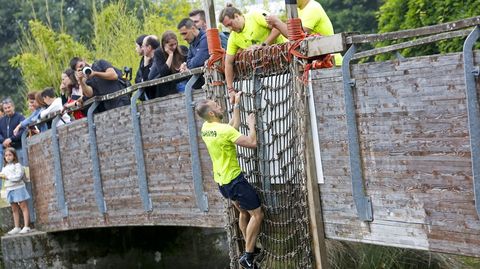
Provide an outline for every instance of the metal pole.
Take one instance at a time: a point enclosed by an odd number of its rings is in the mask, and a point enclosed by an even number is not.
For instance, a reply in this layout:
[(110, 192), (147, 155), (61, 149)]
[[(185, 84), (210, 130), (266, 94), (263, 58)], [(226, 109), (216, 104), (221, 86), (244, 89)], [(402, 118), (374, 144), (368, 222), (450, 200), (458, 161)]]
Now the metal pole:
[(192, 92), (194, 83), (199, 79), (201, 75), (197, 74), (191, 77), (186, 85), (185, 90), (185, 101), (189, 133), (189, 140), (191, 155), (192, 171), (192, 175), (197, 205), (199, 209), (205, 212), (209, 211), (208, 206), (208, 198), (204, 190), (203, 185), (202, 171), (200, 163), (197, 129), (195, 119), (194, 110), (194, 106)]
[[(34, 206), (34, 199), (32, 185), (31, 179), (29, 180), (31, 181), (26, 183), (26, 187), (28, 192), (31, 197), (31, 199), (27, 200), (28, 210), (29, 208), (30, 219), (31, 223), (36, 221), (36, 214)], [(27, 127), (23, 132), (21, 136), (21, 140), (23, 156), (23, 165), (28, 167), (29, 163), (28, 158), (28, 150), (27, 137), (28, 131)]]
[(92, 165), (92, 169), (94, 184), (95, 197), (98, 209), (104, 215), (107, 211), (106, 203), (104, 199), (103, 189), (100, 168), (100, 163), (98, 153), (98, 149), (96, 135), (96, 127), (94, 121), (93, 113), (100, 103), (98, 101), (94, 101), (88, 110), (87, 115), (87, 120), (89, 132), (89, 136), (91, 155)]
[(342, 72), (344, 88), (344, 94), (347, 123), (349, 151), (351, 177), (352, 183), (352, 191), (354, 200), (359, 218), (363, 221), (373, 221), (373, 216), (371, 199), (365, 195), (363, 171), (361, 163), (361, 159), (357, 125), (356, 118), (355, 104), (353, 92), (355, 82), (351, 79), (350, 66), (350, 62), (356, 50), (354, 43), (346, 53), (343, 59), (342, 68)]
[(57, 132), (57, 124), (61, 118), (61, 115), (57, 115), (52, 121), (51, 134), (54, 165), (55, 185), (56, 194), (57, 198), (57, 204), (58, 208), (62, 214), (62, 217), (68, 217), (68, 208), (65, 199), (63, 180), (62, 174), (61, 159), (59, 142), (59, 138)]
[(478, 216), (480, 216), (480, 118), (479, 103), (477, 93), (475, 78), (479, 76), (479, 66), (474, 67), (473, 47), (480, 36), (480, 29), (478, 25), (475, 28), (466, 39), (464, 43), (463, 50), (464, 70), (466, 93), (467, 101), (468, 117), (470, 140), (473, 179), (475, 202), (475, 206)]
[(146, 176), (146, 172), (144, 156), (142, 138), (140, 122), (140, 114), (138, 111), (136, 102), (138, 98), (142, 95), (144, 89), (139, 89), (134, 95), (131, 100), (131, 112), (132, 122), (134, 134), (135, 154), (137, 167), (138, 183), (141, 198), (145, 213), (146, 212), (151, 212), (153, 208), (152, 202), (148, 190), (148, 184)]

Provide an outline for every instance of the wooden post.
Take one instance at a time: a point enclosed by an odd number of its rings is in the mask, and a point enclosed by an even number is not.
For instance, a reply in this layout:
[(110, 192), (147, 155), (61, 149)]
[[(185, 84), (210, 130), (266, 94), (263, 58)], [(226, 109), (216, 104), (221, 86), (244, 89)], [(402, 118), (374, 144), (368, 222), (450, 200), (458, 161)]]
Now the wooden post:
[[(306, 125), (307, 129), (305, 138), (306, 142), (305, 152), (306, 156), (306, 164), (307, 180), (306, 180), (310, 220), (310, 226), (312, 238), (312, 248), (315, 259), (315, 268), (320, 269), (328, 269), (328, 261), (326, 248), (322, 212), (320, 198), (319, 186), (317, 180), (313, 141), (311, 130), (310, 113), (312, 112), (307, 110), (306, 121)], [(313, 95), (307, 97), (313, 99)]]
[(207, 24), (207, 28), (216, 28), (216, 21), (215, 14), (214, 1), (212, 0), (204, 0), (203, 3), (203, 8), (205, 12), (205, 19)]

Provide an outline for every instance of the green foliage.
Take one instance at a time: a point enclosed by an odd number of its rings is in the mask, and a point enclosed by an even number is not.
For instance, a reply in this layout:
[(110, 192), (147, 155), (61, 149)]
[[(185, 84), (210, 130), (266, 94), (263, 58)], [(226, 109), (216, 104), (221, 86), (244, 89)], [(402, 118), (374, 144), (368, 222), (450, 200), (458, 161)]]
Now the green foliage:
[[(134, 49), (135, 47), (134, 42), (140, 32), (139, 28), (141, 25), (133, 11), (129, 11), (127, 10), (124, 2), (120, 1), (119, 3), (111, 4), (101, 11), (100, 13), (94, 12), (94, 23), (93, 56), (97, 59), (105, 59), (112, 63), (116, 67), (130, 66), (131, 67), (138, 64), (138, 57), (135, 53)], [(86, 55), (78, 55), (82, 57), (86, 57)]]
[(331, 269), (355, 268), (360, 269), (418, 269), (427, 268), (431, 269), (454, 268), (465, 268), (462, 260), (452, 255), (416, 250), (392, 247), (374, 245), (358, 243), (336, 241), (332, 240), (327, 240), (328, 259)]
[[(71, 57), (79, 56), (89, 60), (104, 59), (110, 62), (115, 66), (120, 68), (124, 66), (137, 67), (138, 61), (138, 56), (135, 51), (135, 40), (141, 33), (161, 35), (166, 30), (176, 30), (176, 24), (183, 18), (187, 16), (192, 7), (187, 0), (170, 0), (162, 1), (158, 4), (154, 4), (148, 1), (134, 1), (120, 0), (118, 1), (104, 1), (106, 6), (95, 6), (96, 1), (93, 1), (92, 14), (88, 15), (93, 18), (91, 26), (93, 30), (91, 41), (85, 44), (75, 41), (72, 36), (61, 30), (64, 27), (53, 28), (50, 19), (47, 24), (36, 20), (30, 21), (28, 30), (23, 32), (19, 54), (9, 60), (11, 66), (20, 69), (25, 84), (29, 90), (40, 90), (51, 85), (58, 90), (61, 72), (67, 68)], [(48, 6), (41, 11), (49, 12)]]
[(51, 86), (58, 89), (60, 84), (60, 76), (62, 72), (68, 65), (69, 60), (74, 56), (79, 54), (88, 55), (88, 50), (82, 45), (74, 41), (72, 37), (63, 33), (56, 33), (50, 28), (37, 21), (32, 20), (29, 24), (30, 28), (30, 33), (24, 33), (22, 45), (20, 49), (22, 53), (12, 58), (9, 61), (12, 66), (20, 69), (26, 86), (30, 90), (39, 91), (46, 87)]
[[(480, 15), (480, 1), (476, 0), (410, 0), (406, 1), (402, 0), (387, 0), (380, 8), (378, 15), (378, 22), (379, 32), (389, 32), (416, 28), (443, 23)], [(439, 42), (435, 44), (428, 45), (402, 50), (403, 56), (413, 56), (430, 54), (445, 53), (457, 51), (461, 51), (463, 43), (463, 39), (458, 38)], [(380, 55), (375, 59), (382, 60), (387, 59), (390, 55)], [(377, 45), (382, 46), (390, 44), (392, 42), (382, 42)]]
[(377, 25), (375, 18), (376, 13), (380, 4), (380, 0), (345, 0), (341, 1), (335, 0), (315, 0), (320, 3), (328, 15), (334, 27), (336, 33), (343, 32), (376, 33)]

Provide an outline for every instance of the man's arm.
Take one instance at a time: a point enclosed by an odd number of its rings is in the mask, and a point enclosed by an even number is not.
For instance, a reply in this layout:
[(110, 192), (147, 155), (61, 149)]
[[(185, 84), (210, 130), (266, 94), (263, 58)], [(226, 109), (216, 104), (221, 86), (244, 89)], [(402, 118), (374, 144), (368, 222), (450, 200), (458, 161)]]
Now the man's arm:
[(234, 98), (234, 102), (232, 119), (230, 120), (229, 124), (233, 127), (238, 130), (240, 125), (240, 108), (239, 110), (240, 96), (242, 95), (242, 91), (238, 91), (240, 92), (235, 93)]
[(108, 80), (117, 80), (118, 78), (118, 76), (114, 68), (110, 67), (105, 70), (105, 72), (93, 71), (91, 75), (89, 76), (93, 77), (97, 77), (101, 79)]
[(234, 64), (235, 55), (231, 55), (227, 54), (225, 58), (225, 78), (227, 86), (227, 89), (233, 88), (234, 73), (233, 72), (233, 62)]
[(238, 138), (235, 142), (236, 145), (248, 148), (256, 148), (257, 144), (256, 138), (255, 119), (255, 114), (251, 113), (252, 114), (249, 114), (247, 119), (247, 123), (249, 127), (249, 132), (248, 136), (243, 135)]
[[(271, 15), (265, 18), (269, 26), (272, 27), (272, 32), (273, 30), (273, 29), (277, 29), (282, 35), (288, 38), (288, 31), (287, 24), (280, 20), (277, 16), (273, 15)], [(268, 37), (267, 38), (268, 40)]]
[(273, 27), (270, 33), (267, 37), (264, 42), (265, 43), (268, 45), (275, 43), (275, 41), (280, 34), (280, 31), (278, 29), (274, 28)]
[[(205, 61), (209, 59), (208, 44), (206, 38), (203, 38), (200, 42), (197, 48), (192, 48), (189, 50), (189, 55), (190, 57), (187, 58), (187, 65), (188, 69), (192, 69), (197, 67), (201, 67), (204, 65)], [(195, 55), (194, 56), (192, 52), (190, 54), (191, 50), (197, 50)]]
[(79, 87), (82, 88), (83, 94), (87, 97), (91, 97), (94, 95), (93, 88), (90, 86), (86, 84), (86, 78), (82, 71), (81, 70), (74, 72), (76, 73), (76, 77), (79, 84)]

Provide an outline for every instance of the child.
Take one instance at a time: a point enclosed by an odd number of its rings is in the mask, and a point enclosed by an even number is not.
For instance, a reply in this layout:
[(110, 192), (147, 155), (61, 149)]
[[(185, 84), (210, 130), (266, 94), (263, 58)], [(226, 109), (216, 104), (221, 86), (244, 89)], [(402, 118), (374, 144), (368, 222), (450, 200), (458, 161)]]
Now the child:
[[(0, 175), (5, 181), (5, 186), (7, 193), (7, 201), (11, 204), (14, 222), (15, 227), (7, 233), (11, 235), (19, 233), (22, 234), (30, 232), (29, 221), (29, 212), (27, 204), (27, 201), (30, 197), (27, 191), (23, 180), (24, 174), (24, 170), (18, 159), (15, 149), (11, 147), (9, 147), (4, 150), (4, 161), (5, 165), (2, 170)], [(22, 211), (24, 220), (24, 226), (22, 230), (20, 227), (20, 223), (19, 208)]]

